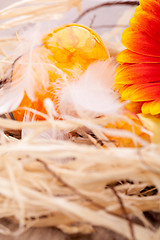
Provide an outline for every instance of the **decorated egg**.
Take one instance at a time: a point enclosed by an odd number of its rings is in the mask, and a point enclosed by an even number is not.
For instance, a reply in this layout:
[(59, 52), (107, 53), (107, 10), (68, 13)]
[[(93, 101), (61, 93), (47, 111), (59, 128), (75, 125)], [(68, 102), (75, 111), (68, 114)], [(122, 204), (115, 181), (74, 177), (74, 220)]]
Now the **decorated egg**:
[(25, 113), (28, 108), (35, 110), (30, 112), (28, 118), (36, 120), (42, 120), (44, 119), (43, 115), (37, 112), (46, 114), (46, 110), (44, 106), (44, 99), (49, 98), (53, 101), (56, 110), (59, 116), (61, 113), (59, 107), (59, 103), (61, 95), (61, 90), (68, 82), (77, 81), (91, 63), (100, 60), (105, 61), (109, 56), (108, 51), (98, 34), (89, 28), (85, 26), (77, 24), (69, 24), (58, 27), (54, 29), (42, 38), (42, 44), (39, 46), (35, 46), (32, 50), (21, 57), (16, 61), (13, 68), (12, 85), (17, 84), (23, 85), (22, 90), (21, 98), (18, 105), (13, 113), (15, 119), (21, 121), (24, 119)]

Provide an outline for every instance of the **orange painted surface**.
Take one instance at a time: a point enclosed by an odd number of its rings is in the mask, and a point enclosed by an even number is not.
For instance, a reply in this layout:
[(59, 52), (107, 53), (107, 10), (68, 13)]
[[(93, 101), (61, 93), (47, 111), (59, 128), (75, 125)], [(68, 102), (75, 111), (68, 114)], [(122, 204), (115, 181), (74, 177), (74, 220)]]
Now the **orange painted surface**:
[[(35, 52), (37, 51), (44, 52), (43, 56), (46, 56), (46, 65), (48, 62), (51, 66), (48, 71), (49, 79), (46, 84), (39, 81), (39, 74), (41, 74), (41, 67), (38, 73), (35, 74), (34, 84), (34, 90), (35, 100), (33, 101), (30, 99), (26, 92), (25, 93), (22, 101), (19, 107), (29, 107), (39, 111), (43, 113), (47, 113), (43, 105), (44, 98), (51, 98), (53, 102), (58, 113), (60, 114), (59, 109), (60, 91), (65, 84), (65, 80), (63, 74), (66, 76), (67, 81), (76, 81), (79, 77), (87, 68), (92, 62), (99, 60), (105, 60), (109, 57), (109, 53), (101, 39), (94, 31), (87, 27), (77, 24), (67, 24), (54, 29), (48, 35), (44, 36), (42, 42), (43, 42), (42, 46), (35, 48)], [(13, 112), (15, 119), (22, 121), (24, 116), (24, 110), (21, 109), (17, 110)], [(23, 72), (20, 70), (19, 61), (17, 61), (14, 68), (13, 72), (13, 76), (12, 81), (16, 80), (17, 70), (21, 76)], [(37, 115), (36, 115), (34, 120), (42, 120), (43, 118)], [(59, 69), (58, 72), (52, 65), (53, 65)], [(28, 55), (24, 56), (27, 62)], [(33, 59), (34, 57), (34, 51), (33, 53)]]

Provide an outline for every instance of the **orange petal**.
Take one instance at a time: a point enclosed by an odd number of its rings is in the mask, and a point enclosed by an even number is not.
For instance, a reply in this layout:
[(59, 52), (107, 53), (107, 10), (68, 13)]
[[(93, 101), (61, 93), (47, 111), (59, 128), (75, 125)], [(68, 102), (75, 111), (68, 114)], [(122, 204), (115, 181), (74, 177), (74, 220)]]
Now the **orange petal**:
[(160, 1), (158, 0), (140, 0), (140, 4), (143, 10), (149, 13), (150, 14), (155, 15), (159, 17), (160, 11)]
[(160, 57), (160, 46), (159, 48), (160, 43), (149, 36), (143, 32), (137, 31), (132, 31), (132, 29), (130, 28), (128, 28), (124, 30), (122, 37), (122, 44), (127, 48), (132, 51), (137, 53), (140, 54), (151, 56), (156, 56)]
[(143, 102), (131, 102), (125, 105), (125, 107), (126, 109), (137, 114), (140, 113), (141, 113), (141, 108), (143, 104)]
[(158, 17), (146, 12), (142, 10), (135, 13), (134, 17), (132, 18), (131, 19), (129, 23), (130, 28), (135, 31), (140, 31), (144, 32), (152, 38), (159, 41), (160, 37), (160, 30), (159, 32), (160, 26), (160, 19), (158, 15)]
[(156, 100), (158, 101), (145, 102), (142, 106), (142, 112), (145, 114), (149, 114), (156, 115), (160, 113), (160, 100)]
[(160, 99), (160, 83), (148, 83), (146, 84), (137, 84), (130, 86), (123, 91), (121, 96), (123, 100), (128, 100), (128, 99), (134, 102), (151, 101), (156, 99)]
[(117, 71), (116, 80), (116, 84), (130, 84), (147, 83), (151, 83), (155, 82), (160, 81), (160, 64), (156, 63), (144, 63), (140, 64), (135, 64), (129, 65), (125, 67), (122, 65), (118, 67)]
[(139, 54), (138, 54), (127, 49), (123, 50), (117, 57), (117, 61), (120, 63), (159, 63), (160, 61), (160, 57), (153, 57), (145, 55)]
[(121, 84), (115, 84), (114, 88), (116, 91), (117, 89), (119, 93), (122, 94), (124, 90), (126, 90), (129, 86), (133, 86), (132, 85), (126, 84), (127, 85)]

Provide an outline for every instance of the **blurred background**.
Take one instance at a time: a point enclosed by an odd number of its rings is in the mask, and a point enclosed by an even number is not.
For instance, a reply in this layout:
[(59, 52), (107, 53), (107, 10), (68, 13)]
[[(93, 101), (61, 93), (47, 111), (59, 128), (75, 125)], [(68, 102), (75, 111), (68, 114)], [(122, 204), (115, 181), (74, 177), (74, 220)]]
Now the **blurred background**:
[[(132, 16), (134, 12), (135, 6), (125, 5), (122, 6), (118, 5), (114, 5), (112, 6), (107, 6), (95, 9), (94, 11), (91, 11), (83, 16), (78, 22), (79, 23), (92, 27), (95, 31), (101, 35), (107, 46), (113, 51), (115, 42), (116, 46), (120, 45), (120, 51), (122, 47), (120, 43), (121, 35), (123, 31), (128, 25), (129, 20)], [(119, 240), (124, 239), (119, 236), (114, 234), (110, 231), (102, 228), (95, 228), (95, 232), (88, 236), (69, 236), (54, 228), (43, 228), (38, 229), (31, 229), (26, 232), (22, 235), (18, 237), (10, 237), (4, 236), (0, 234), (0, 239), (7, 240), (12, 240), (14, 239), (19, 240), (23, 239), (24, 240), (39, 240), (43, 239), (48, 240), (94, 240)], [(81, 12), (80, 10), (78, 13), (78, 9), (75, 7), (71, 9), (63, 15), (57, 13), (52, 20), (45, 19), (42, 24), (46, 30), (50, 29), (62, 24), (74, 22), (77, 19), (78, 15), (88, 9), (100, 4), (108, 2), (113, 2), (112, 0), (108, 1), (104, 0), (82, 0)], [(15, 36), (16, 32), (17, 32), (35, 23), (31, 22), (26, 22), (25, 24), (19, 25), (10, 29), (0, 29), (0, 36)], [(11, 5), (17, 2), (25, 2), (22, 0), (0, 0), (0, 9), (6, 8)], [(13, 225), (5, 220), (4, 225)], [(0, 24), (7, 20), (0, 18)], [(12, 22), (12, 18), (8, 20)]]
[[(68, 23), (75, 22), (86, 25), (90, 27), (98, 33), (102, 38), (109, 50), (110, 50), (111, 56), (115, 57), (119, 51), (123, 50), (123, 46), (121, 44), (121, 36), (124, 29), (128, 26), (129, 20), (133, 15), (136, 5), (131, 6), (132, 0), (125, 5), (116, 4), (114, 3), (118, 1), (108, 0), (70, 0), (66, 1), (58, 0), (59, 1), (53, 0), (40, 1), (36, 0), (35, 1), (29, 0), (0, 0), (0, 37), (15, 37), (17, 32), (18, 34), (28, 29), (35, 25), (35, 20), (36, 18), (36, 22), (40, 23), (40, 26), (45, 33), (60, 25)], [(48, 16), (42, 17), (43, 13), (38, 15), (36, 11), (32, 11), (32, 8), (37, 6), (40, 4), (46, 7), (47, 6), (49, 11), (51, 10), (50, 5), (52, 5), (52, 9), (54, 12), (53, 6), (64, 3), (66, 2), (65, 10), (59, 13), (59, 8), (56, 8), (56, 12), (52, 13), (53, 11), (47, 12)], [(98, 6), (108, 2), (114, 4), (110, 6), (96, 7)], [(20, 13), (28, 8), (27, 16)], [(86, 13), (78, 19), (79, 15), (85, 12)], [(124, 2), (124, 0), (120, 0), (120, 2)], [(43, 12), (43, 8), (39, 13)], [(21, 19), (23, 23), (20, 24)], [(68, 7), (69, 11), (66, 11)], [(32, 19), (35, 15), (35, 19)], [(73, 7), (70, 6), (73, 4)], [(115, 52), (115, 48), (117, 49)]]
[[(91, 11), (87, 14), (82, 17), (78, 22), (85, 25), (91, 26), (94, 30), (100, 34), (101, 34), (105, 32), (109, 32), (126, 11), (128, 9), (132, 7), (129, 5), (117, 5), (119, 4), (111, 6), (106, 6), (99, 8), (98, 8), (93, 11)], [(45, 20), (46, 28), (50, 27), (54, 27), (61, 24), (73, 22), (77, 17), (78, 15), (78, 11), (75, 7), (71, 9), (62, 17), (58, 13), (54, 20), (47, 22), (49, 21)], [(107, 0), (82, 0), (81, 5), (81, 12), (84, 12), (85, 10), (94, 6), (108, 2), (112, 2), (110, 3), (116, 2), (112, 0), (105, 1)], [(0, 9), (6, 8), (10, 5), (14, 4), (16, 2), (25, 2), (22, 0), (0, 0)], [(126, 21), (126, 24), (121, 24), (125, 26), (121, 28), (123, 29), (126, 28), (127, 24), (128, 26), (128, 21)], [(125, 0), (121, 0), (122, 3)], [(0, 23), (4, 21), (0, 20)], [(120, 28), (120, 26), (117, 27)]]

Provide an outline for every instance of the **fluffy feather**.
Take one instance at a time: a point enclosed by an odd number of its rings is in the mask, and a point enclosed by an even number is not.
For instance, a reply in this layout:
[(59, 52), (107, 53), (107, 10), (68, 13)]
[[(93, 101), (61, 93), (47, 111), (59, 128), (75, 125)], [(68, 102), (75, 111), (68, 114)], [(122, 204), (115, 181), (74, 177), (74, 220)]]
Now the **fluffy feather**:
[[(48, 62), (46, 62), (47, 56), (47, 50), (39, 46), (37, 47), (37, 43), (39, 45), (39, 40), (40, 34), (37, 28), (34, 28), (34, 32), (28, 32), (30, 38), (21, 37), (25, 40), (19, 40), (21, 41), (16, 51), (18, 52), (20, 57), (17, 58), (12, 66), (13, 68), (13, 72), (11, 77), (13, 81), (4, 86), (0, 91), (0, 114), (13, 111), (18, 107), (23, 98), (25, 92), (32, 101), (34, 101), (36, 97), (35, 94), (35, 90), (40, 82), (42, 86), (47, 87), (49, 77), (48, 74)], [(27, 33), (24, 34), (27, 35)]]
[(91, 64), (78, 81), (75, 81), (69, 84), (63, 89), (61, 94), (60, 109), (63, 117), (66, 115), (75, 115), (84, 116), (89, 115), (95, 117), (102, 115), (108, 115), (116, 113), (121, 108), (121, 104), (119, 103), (118, 98), (116, 94), (112, 88), (114, 82), (114, 78), (115, 66), (110, 59), (105, 61), (98, 61)]

